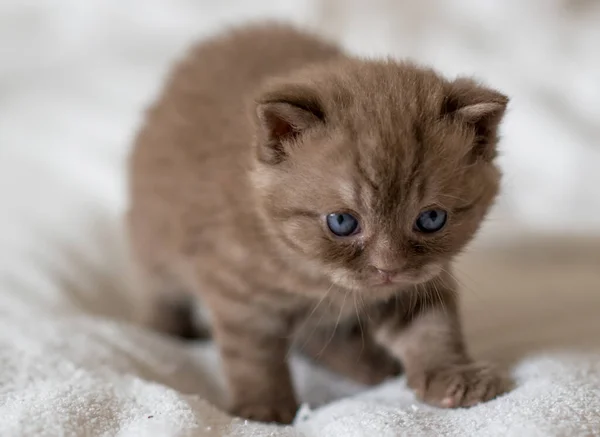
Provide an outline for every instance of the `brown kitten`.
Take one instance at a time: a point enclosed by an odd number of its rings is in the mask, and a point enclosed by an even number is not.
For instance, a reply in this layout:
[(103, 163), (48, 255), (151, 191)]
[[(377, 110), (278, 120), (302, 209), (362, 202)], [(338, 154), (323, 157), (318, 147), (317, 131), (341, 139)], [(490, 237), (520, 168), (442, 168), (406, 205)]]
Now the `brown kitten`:
[(471, 361), (463, 343), (450, 262), (473, 236), (497, 194), (500, 175), (495, 165), (497, 130), (507, 103), (506, 96), (467, 79), (448, 81), (430, 70), (404, 62), (363, 60), (347, 56), (337, 46), (284, 26), (271, 25), (237, 30), (199, 45), (177, 66), (157, 103), (150, 109), (131, 158), (131, 208), (129, 218), (131, 241), (147, 294), (146, 319), (175, 334), (189, 335), (192, 314), (183, 310), (187, 298), (199, 296), (209, 312), (232, 396), (232, 411), (244, 417), (266, 421), (291, 422), (297, 407), (286, 358), (292, 342), (331, 368), (365, 383), (376, 383), (404, 367), (409, 384), (424, 401), (444, 407), (468, 406), (493, 398), (505, 389), (504, 380), (488, 366)]

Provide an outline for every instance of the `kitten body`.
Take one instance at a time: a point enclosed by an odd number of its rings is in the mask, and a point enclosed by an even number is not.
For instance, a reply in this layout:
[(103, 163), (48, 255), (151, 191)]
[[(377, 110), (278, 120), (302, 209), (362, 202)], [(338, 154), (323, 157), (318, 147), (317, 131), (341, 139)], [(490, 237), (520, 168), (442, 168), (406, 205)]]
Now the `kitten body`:
[[(377, 383), (404, 367), (409, 383), (423, 400), (444, 407), (468, 406), (494, 397), (504, 389), (504, 380), (487, 366), (471, 362), (463, 344), (450, 263), (474, 235), (497, 193), (500, 174), (494, 163), (497, 127), (507, 104), (506, 96), (467, 79), (446, 80), (432, 71), (405, 62), (360, 60), (347, 55), (334, 45), (280, 24), (237, 29), (196, 46), (174, 70), (157, 102), (150, 108), (131, 157), (131, 205), (128, 218), (132, 248), (148, 304), (141, 317), (166, 332), (186, 336), (194, 332), (188, 301), (200, 296), (211, 317), (211, 330), (217, 343), (231, 391), (233, 412), (248, 418), (268, 421), (291, 422), (297, 406), (286, 360), (292, 343), (333, 369), (364, 383)], [(328, 226), (328, 214), (350, 214), (359, 222), (356, 232), (343, 238), (334, 234)], [(422, 211), (445, 211), (448, 221), (438, 232), (421, 232), (414, 226)]]

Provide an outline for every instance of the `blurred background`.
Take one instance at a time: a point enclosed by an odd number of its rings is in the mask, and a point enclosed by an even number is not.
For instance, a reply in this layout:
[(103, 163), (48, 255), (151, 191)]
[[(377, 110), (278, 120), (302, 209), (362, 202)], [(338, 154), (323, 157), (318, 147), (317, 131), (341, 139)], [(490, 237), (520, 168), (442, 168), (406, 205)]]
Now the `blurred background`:
[(7, 240), (34, 225), (50, 229), (74, 228), (84, 209), (119, 215), (124, 207), (124, 162), (144, 108), (155, 95), (170, 63), (195, 41), (235, 23), (268, 18), (287, 20), (315, 30), (343, 44), (351, 52), (366, 56), (408, 57), (431, 65), (447, 75), (472, 74), (508, 94), (512, 100), (503, 130), (501, 165), (505, 170), (504, 194), (487, 227), (487, 235), (509, 235), (515, 227), (526, 231), (600, 233), (600, 50), (600, 2), (592, 0), (417, 0), (282, 0), (274, 1), (206, 0), (5, 0), (0, 3), (0, 196), (4, 205), (0, 220)]
[[(267, 19), (286, 20), (318, 32), (343, 44), (350, 52), (363, 56), (407, 57), (433, 66), (450, 77), (460, 74), (472, 75), (510, 95), (512, 101), (502, 130), (501, 163), (505, 174), (503, 194), (481, 237), (501, 241), (518, 239), (523, 233), (600, 235), (600, 1), (588, 0), (417, 0), (286, 0), (270, 1), (220, 0), (4, 0), (0, 2), (0, 240), (0, 271), (33, 281), (29, 262), (36, 256), (56, 260), (52, 247), (60, 240), (86, 251), (97, 248), (99, 259), (105, 258), (108, 241), (122, 241), (122, 237), (100, 237), (100, 243), (90, 243), (90, 228), (102, 221), (105, 229), (118, 228), (126, 203), (126, 158), (144, 109), (157, 94), (169, 66), (194, 42), (237, 23)], [(67, 260), (63, 269), (73, 270)]]

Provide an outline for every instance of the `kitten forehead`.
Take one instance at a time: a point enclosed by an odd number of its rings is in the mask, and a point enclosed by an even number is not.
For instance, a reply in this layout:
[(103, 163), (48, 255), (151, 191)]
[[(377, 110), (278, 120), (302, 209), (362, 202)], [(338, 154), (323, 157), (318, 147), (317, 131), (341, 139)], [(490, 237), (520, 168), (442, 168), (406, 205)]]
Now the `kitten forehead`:
[[(377, 177), (389, 181), (390, 177), (411, 172), (414, 162), (427, 161), (433, 155), (447, 155), (445, 161), (452, 164), (453, 158), (461, 158), (468, 147), (468, 139), (465, 130), (456, 124), (450, 126), (443, 118), (441, 113), (445, 97), (445, 91), (449, 82), (431, 70), (418, 67), (407, 63), (352, 61), (345, 60), (306, 70), (299, 75), (319, 96), (325, 111), (327, 124), (344, 137), (344, 144), (338, 147), (353, 148), (358, 162), (357, 171), (364, 170), (364, 176), (374, 182)], [(390, 174), (381, 174), (382, 167)], [(378, 168), (377, 174), (372, 171), (374, 167)]]
[(432, 70), (415, 66), (409, 63), (387, 61), (379, 62), (356, 60), (352, 59), (333, 62), (303, 70), (292, 77), (292, 82), (304, 83), (315, 90), (324, 107), (328, 120), (355, 132), (379, 132), (383, 130), (392, 137), (399, 131), (410, 130), (412, 126), (411, 120), (427, 118), (435, 119), (439, 116), (448, 82)]
[(444, 189), (452, 192), (469, 164), (465, 158), (471, 147), (473, 136), (459, 122), (450, 122), (441, 115), (449, 82), (431, 70), (419, 68), (410, 64), (384, 62), (378, 63), (367, 63), (354, 61), (332, 66), (326, 71), (318, 74), (320, 80), (313, 83), (323, 100), (329, 124), (344, 133), (343, 147), (353, 151), (344, 155), (354, 161), (352, 165), (360, 185), (361, 199), (371, 207), (379, 209), (383, 213), (394, 214), (391, 205), (434, 201), (435, 194)]

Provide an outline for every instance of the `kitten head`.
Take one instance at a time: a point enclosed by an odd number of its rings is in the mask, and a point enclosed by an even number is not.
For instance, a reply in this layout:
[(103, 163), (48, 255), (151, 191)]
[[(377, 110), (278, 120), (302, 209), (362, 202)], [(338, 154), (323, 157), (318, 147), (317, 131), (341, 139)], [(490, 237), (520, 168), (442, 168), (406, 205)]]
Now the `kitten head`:
[(335, 283), (351, 290), (381, 290), (390, 292), (401, 287), (426, 281), (440, 273), (448, 262), (472, 239), (498, 192), (500, 173), (493, 161), (496, 155), (497, 131), (508, 101), (504, 95), (467, 79), (448, 81), (429, 70), (403, 63), (352, 60), (303, 70), (288, 78), (272, 81), (257, 99), (255, 111), (256, 136), (255, 141), (256, 163), (253, 178), (260, 200), (261, 215), (277, 240), (301, 259), (315, 266)]

